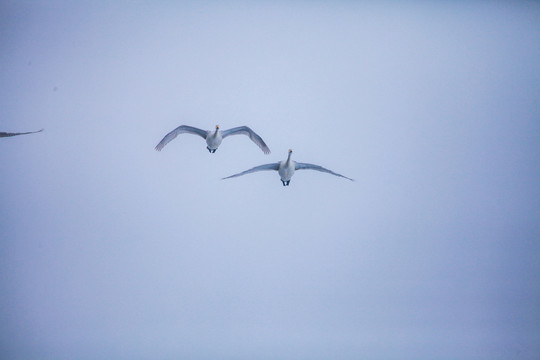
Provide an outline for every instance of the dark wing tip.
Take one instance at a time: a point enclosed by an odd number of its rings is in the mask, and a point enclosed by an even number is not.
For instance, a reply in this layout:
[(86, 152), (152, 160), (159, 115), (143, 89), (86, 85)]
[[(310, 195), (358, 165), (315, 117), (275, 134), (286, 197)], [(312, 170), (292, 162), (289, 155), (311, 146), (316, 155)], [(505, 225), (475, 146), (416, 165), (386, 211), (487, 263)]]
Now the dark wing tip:
[(339, 174), (336, 173), (336, 175), (337, 175), (343, 178), (347, 179), (351, 181), (355, 181), (355, 180), (346, 176)]

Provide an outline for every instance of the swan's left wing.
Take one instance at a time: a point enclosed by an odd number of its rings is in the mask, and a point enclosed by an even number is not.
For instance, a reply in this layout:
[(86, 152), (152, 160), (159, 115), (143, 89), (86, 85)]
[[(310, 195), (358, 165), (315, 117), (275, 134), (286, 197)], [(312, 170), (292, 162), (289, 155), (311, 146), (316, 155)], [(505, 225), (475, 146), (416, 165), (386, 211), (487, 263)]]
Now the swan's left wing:
[(0, 132), (0, 137), (8, 137), (21, 135), (37, 133), (41, 132), (45, 129), (42, 129), (38, 131), (24, 132), (20, 133), (16, 133)]
[(279, 168), (279, 163), (274, 163), (270, 164), (267, 164), (261, 165), (233, 175), (221, 179), (226, 179), (236, 177), (255, 172), (267, 170), (276, 170), (276, 172)]
[(222, 131), (222, 137), (225, 138), (231, 135), (239, 135), (237, 134), (247, 135), (254, 143), (258, 145), (265, 154), (269, 154), (270, 150), (261, 137), (257, 134), (250, 128), (246, 126), (241, 126)]
[(307, 163), (298, 163), (298, 161), (295, 165), (295, 170), (310, 169), (328, 173), (336, 176), (341, 177), (354, 181), (354, 180), (343, 175), (334, 172), (321, 166)]

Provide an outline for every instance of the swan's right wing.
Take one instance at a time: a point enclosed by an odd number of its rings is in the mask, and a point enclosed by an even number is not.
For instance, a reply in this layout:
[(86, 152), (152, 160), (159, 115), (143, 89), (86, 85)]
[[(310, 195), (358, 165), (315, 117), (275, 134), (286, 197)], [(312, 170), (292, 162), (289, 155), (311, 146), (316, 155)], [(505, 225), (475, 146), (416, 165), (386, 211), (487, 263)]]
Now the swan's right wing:
[(205, 139), (206, 139), (207, 135), (207, 131), (197, 128), (185, 125), (181, 125), (167, 134), (157, 145), (154, 150), (161, 151), (164, 146), (175, 138), (182, 133), (188, 133), (198, 135)]
[(266, 164), (258, 166), (255, 167), (245, 171), (223, 178), (221, 180), (236, 177), (255, 172), (267, 170), (276, 170), (276, 172), (279, 168), (279, 163), (273, 163), (271, 164)]
[(42, 130), (28, 132), (16, 133), (0, 132), (0, 137), (8, 137), (22, 135), (37, 133), (41, 132), (45, 129), (40, 129)]

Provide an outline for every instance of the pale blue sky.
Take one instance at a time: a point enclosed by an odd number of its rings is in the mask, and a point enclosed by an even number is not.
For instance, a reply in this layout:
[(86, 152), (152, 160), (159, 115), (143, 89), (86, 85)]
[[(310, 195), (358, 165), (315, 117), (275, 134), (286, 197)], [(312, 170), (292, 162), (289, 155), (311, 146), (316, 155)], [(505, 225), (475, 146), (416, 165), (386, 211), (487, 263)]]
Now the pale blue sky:
[[(490, 359), (537, 359), (540, 355), (540, 24), (540, 4), (531, 1), (485, 2), (308, 2), (39, 2), (4, 1), (0, 3), (0, 131), (17, 132), (45, 129), (43, 133), (0, 139), (0, 353), (7, 359)], [(202, 139), (182, 134), (159, 153), (153, 148), (166, 133), (182, 123), (202, 128), (250, 126), (263, 137), (273, 154), (265, 155), (245, 137), (228, 138), (215, 154), (209, 154)], [(224, 181), (219, 179), (260, 164), (283, 160), (291, 147), (296, 161), (316, 163), (353, 178), (355, 182), (308, 170), (295, 174), (289, 187), (283, 187), (276, 172), (262, 172)]]

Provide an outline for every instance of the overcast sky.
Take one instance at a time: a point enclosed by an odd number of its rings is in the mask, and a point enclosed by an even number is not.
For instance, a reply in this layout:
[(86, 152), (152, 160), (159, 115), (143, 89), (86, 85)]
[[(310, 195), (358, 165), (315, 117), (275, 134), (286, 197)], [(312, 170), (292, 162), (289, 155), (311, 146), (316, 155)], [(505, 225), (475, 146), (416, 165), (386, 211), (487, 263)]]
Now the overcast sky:
[[(540, 7), (534, 1), (400, 2), (269, 2), (17, 1), (0, 1), (0, 132), (21, 132), (45, 129), (42, 133), (0, 139), (0, 355), (6, 359), (536, 359), (540, 358)], [(183, 124), (209, 129), (247, 125), (260, 134), (273, 152), (266, 156), (245, 136), (225, 140), (215, 154), (209, 154), (202, 138), (183, 134), (157, 153), (153, 148), (167, 132)], [(352, 178), (356, 182), (309, 170), (296, 173), (288, 187), (283, 187), (276, 172), (261, 172), (223, 181), (222, 177), (285, 158), (290, 147), (296, 161), (315, 163)]]

